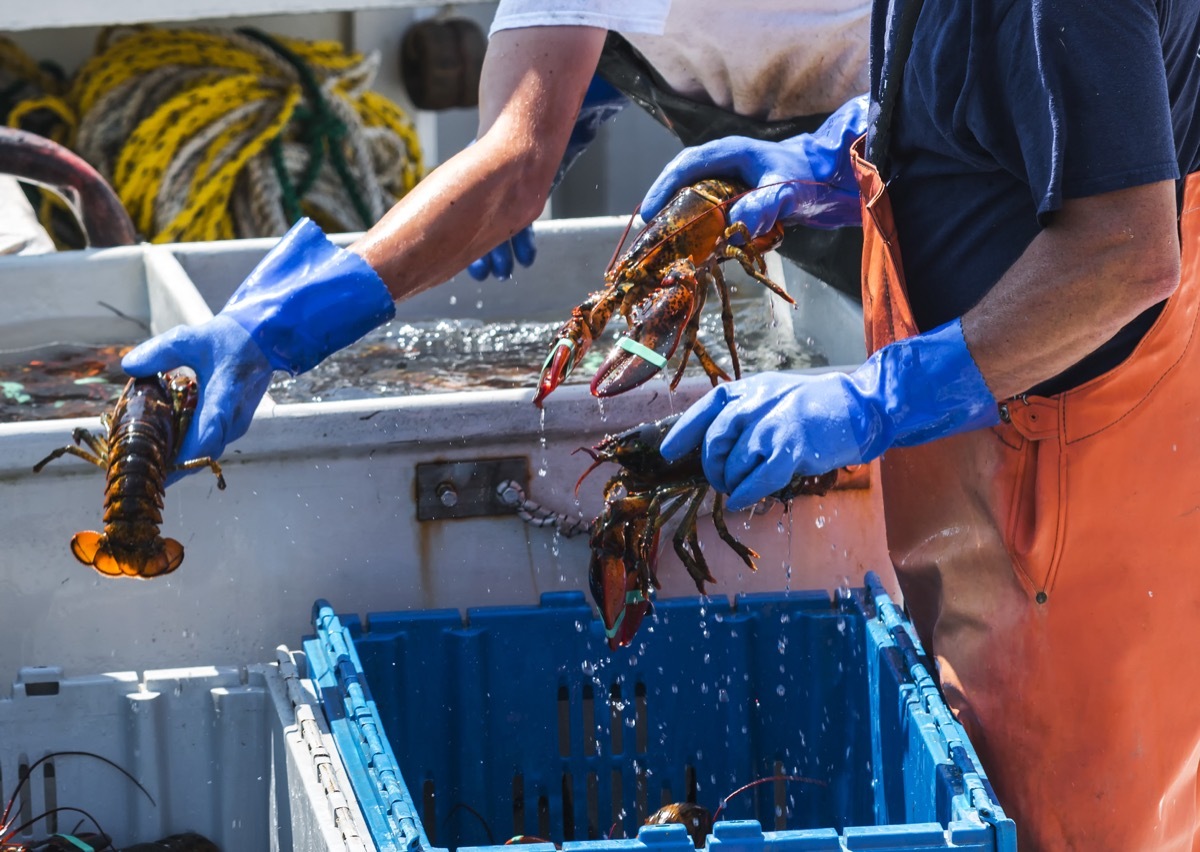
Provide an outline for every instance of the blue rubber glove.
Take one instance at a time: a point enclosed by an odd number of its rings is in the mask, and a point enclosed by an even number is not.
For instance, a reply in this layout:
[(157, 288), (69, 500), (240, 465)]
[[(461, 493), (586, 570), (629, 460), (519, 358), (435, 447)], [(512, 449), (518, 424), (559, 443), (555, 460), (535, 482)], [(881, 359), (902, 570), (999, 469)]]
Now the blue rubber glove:
[(197, 373), (199, 392), (196, 414), (176, 457), (180, 461), (207, 456), (218, 459), (227, 444), (244, 435), (276, 369), (300, 374), (394, 316), (395, 304), (380, 277), (360, 256), (335, 246), (315, 223), (303, 218), (280, 240), (238, 288), (218, 315), (200, 326), (179, 326), (140, 345), (124, 356), (122, 367), (135, 378), (187, 365)]
[[(594, 76), (586, 93), (558, 170), (550, 187), (550, 193), (556, 188), (570, 167), (595, 138), (601, 126), (616, 116), (628, 103), (627, 98), (601, 77)], [(492, 275), (501, 280), (510, 278), (514, 268), (514, 259), (526, 268), (532, 264), (536, 256), (531, 226), (527, 226), (507, 241), (500, 244), (468, 267), (469, 274), (475, 279), (481, 281)]]
[(671, 161), (650, 188), (640, 206), (640, 215), (647, 221), (663, 209), (678, 190), (704, 178), (735, 177), (757, 190), (742, 197), (730, 209), (731, 220), (744, 222), (753, 237), (769, 231), (776, 222), (827, 229), (861, 225), (860, 194), (849, 156), (852, 143), (867, 130), (868, 95), (861, 95), (840, 107), (812, 134), (802, 134), (780, 142), (765, 142), (735, 135), (684, 150)]
[(497, 280), (506, 280), (510, 278), (514, 269), (514, 259), (526, 268), (532, 264), (536, 256), (536, 248), (534, 244), (532, 224), (517, 232), (511, 239), (501, 243), (482, 257), (468, 265), (468, 272), (474, 280), (482, 281), (493, 275)]
[(852, 373), (801, 374), (768, 372), (717, 386), (683, 415), (662, 443), (661, 455), (673, 462), (700, 446), (704, 473), (716, 489), (729, 494), (728, 507), (742, 509), (785, 487), (795, 474), (814, 475), (872, 460), (891, 447), (910, 446), (999, 423), (999, 408), (965, 343), (959, 319), (931, 331), (883, 347)]

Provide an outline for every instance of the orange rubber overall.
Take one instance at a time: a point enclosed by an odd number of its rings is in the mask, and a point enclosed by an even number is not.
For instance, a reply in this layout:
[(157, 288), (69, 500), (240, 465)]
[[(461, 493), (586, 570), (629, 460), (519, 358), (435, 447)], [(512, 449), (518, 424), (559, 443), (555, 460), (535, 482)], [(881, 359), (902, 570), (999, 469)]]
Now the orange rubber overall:
[[(1200, 173), (1188, 177), (1181, 220), (1182, 282), (1153, 327), (1125, 363), (1084, 385), (1054, 397), (1010, 400), (1002, 409), (1002, 425), (884, 454), (881, 465), (888, 545), (905, 600), (927, 651), (935, 657), (946, 698), (968, 731), (1003, 806), (1016, 823), (1022, 849), (1132, 852), (1200, 849), (1197, 771), (1200, 760), (1200, 425), (1200, 342), (1194, 338), (1200, 290)], [(863, 290), (868, 351), (917, 333), (908, 302), (890, 203), (879, 175), (863, 157), (860, 139), (853, 157), (863, 199), (865, 234)]]

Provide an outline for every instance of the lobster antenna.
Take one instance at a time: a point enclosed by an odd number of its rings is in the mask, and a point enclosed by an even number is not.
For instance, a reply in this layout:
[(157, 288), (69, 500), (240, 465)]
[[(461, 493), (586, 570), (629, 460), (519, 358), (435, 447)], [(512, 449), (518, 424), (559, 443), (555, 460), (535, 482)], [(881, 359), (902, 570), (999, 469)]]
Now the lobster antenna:
[(587, 468), (579, 478), (575, 486), (574, 492), (577, 497), (578, 491), (584, 480), (598, 467), (606, 462), (607, 460), (599, 457), (591, 448), (581, 447), (572, 453), (583, 451), (589, 455), (593, 460), (592, 464)]
[(461, 808), (477, 818), (486, 832), (489, 846), (496, 846), (494, 836), (486, 819), (477, 810), (463, 802), (459, 802), (450, 810), (445, 819), (443, 826), (447, 825), (454, 813)]
[(11, 812), (19, 793), (29, 779), (34, 769), (43, 763), (53, 758), (63, 756), (81, 756), (90, 757), (105, 763), (121, 772), (148, 798), (152, 805), (157, 806), (155, 799), (141, 783), (130, 772), (111, 760), (93, 752), (68, 750), (48, 753), (35, 761), (26, 768), (13, 791), (0, 818), (0, 826), (8, 825)]
[(617, 246), (606, 268), (606, 273), (612, 269), (616, 262), (626, 239), (631, 229), (634, 218), (639, 214), (640, 208), (640, 201), (631, 214)]
[(717, 821), (721, 812), (732, 798), (743, 792), (763, 783), (779, 781), (794, 781), (814, 784), (822, 786), (827, 786), (826, 782), (820, 780), (802, 776), (776, 775), (758, 779), (739, 788), (724, 798), (713, 816), (713, 823)]

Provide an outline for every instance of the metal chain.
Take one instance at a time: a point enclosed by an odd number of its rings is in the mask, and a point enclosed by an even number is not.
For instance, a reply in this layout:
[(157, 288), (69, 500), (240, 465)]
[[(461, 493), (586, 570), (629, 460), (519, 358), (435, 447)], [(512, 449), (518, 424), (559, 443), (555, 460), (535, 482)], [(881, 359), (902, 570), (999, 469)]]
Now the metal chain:
[(540, 527), (554, 526), (559, 535), (569, 538), (588, 532), (592, 524), (581, 517), (573, 518), (563, 513), (554, 512), (527, 498), (521, 485), (513, 480), (505, 480), (498, 485), (496, 491), (499, 500), (505, 505), (516, 509), (516, 514), (529, 525)]

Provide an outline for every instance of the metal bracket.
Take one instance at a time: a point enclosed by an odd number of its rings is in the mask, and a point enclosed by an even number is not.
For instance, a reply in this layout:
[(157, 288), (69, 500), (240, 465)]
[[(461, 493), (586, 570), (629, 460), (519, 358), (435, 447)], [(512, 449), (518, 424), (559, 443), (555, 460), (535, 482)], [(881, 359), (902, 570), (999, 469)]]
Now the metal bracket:
[(526, 491), (529, 485), (529, 463), (526, 456), (468, 461), (423, 463), (416, 466), (417, 514), (418, 521), (432, 521), (459, 518), (515, 514), (516, 506), (503, 501), (497, 493), (497, 486), (507, 480), (515, 481)]

